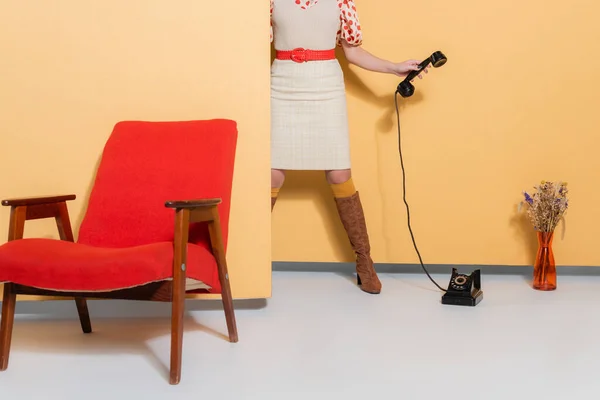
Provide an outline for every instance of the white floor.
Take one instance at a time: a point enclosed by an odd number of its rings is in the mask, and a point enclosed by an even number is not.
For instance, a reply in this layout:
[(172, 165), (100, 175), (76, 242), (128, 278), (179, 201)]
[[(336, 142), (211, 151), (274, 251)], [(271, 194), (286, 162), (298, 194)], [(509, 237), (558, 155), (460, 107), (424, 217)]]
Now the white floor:
[[(169, 336), (168, 307), (142, 303), (90, 302), (94, 334), (84, 337), (75, 318), (74, 305), (69, 302), (19, 303), (9, 370), (0, 374), (0, 399), (157, 399), (161, 398), (212, 399), (331, 399), (333, 395), (345, 399), (483, 399), (597, 399), (600, 388), (600, 277), (580, 276), (560, 277), (557, 292), (535, 292), (523, 276), (483, 276), (484, 301), (475, 308), (440, 305), (440, 295), (424, 274), (382, 274), (383, 294), (374, 297), (358, 290), (347, 277), (332, 273), (274, 272), (274, 297), (265, 302), (240, 302), (237, 312), (240, 342), (232, 345), (223, 338), (226, 329), (219, 303), (191, 305), (185, 336), (182, 382), (177, 386), (168, 385)], [(448, 275), (433, 275), (440, 284), (447, 285)], [(37, 313), (50, 313), (43, 321)]]

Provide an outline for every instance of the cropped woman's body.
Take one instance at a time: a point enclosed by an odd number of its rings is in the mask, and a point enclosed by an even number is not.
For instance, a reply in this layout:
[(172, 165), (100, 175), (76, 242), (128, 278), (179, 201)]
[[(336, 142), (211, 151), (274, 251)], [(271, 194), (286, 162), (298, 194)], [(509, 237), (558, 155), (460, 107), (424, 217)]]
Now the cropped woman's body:
[(356, 255), (356, 268), (359, 285), (363, 291), (374, 294), (381, 293), (381, 283), (374, 268), (370, 253), (370, 245), (361, 201), (352, 181), (348, 121), (344, 77), (339, 63), (335, 57), (335, 46), (341, 46), (349, 63), (370, 71), (393, 74), (403, 77), (413, 70), (418, 70), (418, 59), (395, 63), (376, 57), (362, 48), (362, 31), (354, 0), (271, 0), (271, 38), (277, 54), (271, 70), (271, 208), (275, 205), (279, 191), (284, 183), (286, 170), (323, 170), (331, 187), (339, 215)]

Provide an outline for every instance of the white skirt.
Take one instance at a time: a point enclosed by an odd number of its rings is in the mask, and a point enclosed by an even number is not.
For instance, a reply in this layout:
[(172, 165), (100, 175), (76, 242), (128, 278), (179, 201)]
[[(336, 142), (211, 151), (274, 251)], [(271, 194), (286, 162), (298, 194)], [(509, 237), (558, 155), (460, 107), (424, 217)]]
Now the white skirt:
[(337, 60), (317, 61), (302, 63), (275, 59), (271, 68), (271, 165), (273, 169), (294, 170), (337, 170), (350, 168), (350, 152), (346, 98), (343, 72)]

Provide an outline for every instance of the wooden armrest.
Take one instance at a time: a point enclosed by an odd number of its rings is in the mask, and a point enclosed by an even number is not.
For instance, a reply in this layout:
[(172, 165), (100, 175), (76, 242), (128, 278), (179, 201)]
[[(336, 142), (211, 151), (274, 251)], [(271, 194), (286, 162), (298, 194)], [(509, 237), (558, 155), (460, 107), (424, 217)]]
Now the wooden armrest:
[(168, 201), (164, 204), (167, 208), (182, 209), (191, 209), (208, 207), (212, 207), (220, 204), (222, 200), (218, 198), (213, 198), (211, 199), (184, 200), (178, 201)]
[(219, 217), (218, 211), (216, 206), (222, 202), (222, 199), (218, 198), (211, 198), (209, 199), (183, 200), (179, 201), (168, 201), (165, 203), (165, 207), (175, 209), (179, 213), (184, 212), (186, 223), (207, 222), (213, 222), (218, 221)]
[(18, 198), (2, 200), (1, 205), (11, 207), (11, 211), (9, 227), (9, 241), (23, 239), (25, 221), (32, 220), (50, 218), (55, 218), (61, 240), (74, 241), (66, 201), (77, 199), (75, 194), (70, 195), (52, 196), (47, 196), (28, 198)]
[(66, 201), (75, 200), (77, 195), (71, 194), (72, 195), (50, 196), (35, 197), (29, 198), (24, 198), (6, 199), (1, 202), (2, 206), (10, 206), (14, 207), (19, 206), (25, 206), (45, 204), (49, 204), (58, 203)]

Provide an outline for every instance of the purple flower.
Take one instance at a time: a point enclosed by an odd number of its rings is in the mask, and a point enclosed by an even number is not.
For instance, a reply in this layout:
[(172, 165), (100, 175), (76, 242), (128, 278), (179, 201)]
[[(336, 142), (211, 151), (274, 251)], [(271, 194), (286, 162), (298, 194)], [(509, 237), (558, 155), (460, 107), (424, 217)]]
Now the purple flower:
[(526, 192), (524, 192), (525, 199), (527, 203), (532, 204), (533, 204), (533, 200), (531, 196)]

